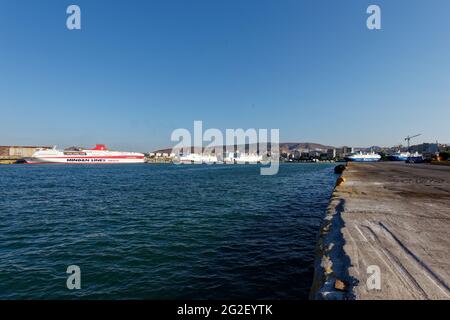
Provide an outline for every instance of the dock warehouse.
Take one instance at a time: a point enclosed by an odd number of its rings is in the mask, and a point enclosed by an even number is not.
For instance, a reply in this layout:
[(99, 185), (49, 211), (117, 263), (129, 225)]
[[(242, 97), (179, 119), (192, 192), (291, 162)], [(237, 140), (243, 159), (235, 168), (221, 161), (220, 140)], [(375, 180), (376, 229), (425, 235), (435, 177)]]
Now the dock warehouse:
[(31, 157), (34, 153), (36, 151), (39, 149), (51, 149), (51, 147), (45, 146), (0, 146), (0, 159), (3, 160), (19, 160), (27, 157)]

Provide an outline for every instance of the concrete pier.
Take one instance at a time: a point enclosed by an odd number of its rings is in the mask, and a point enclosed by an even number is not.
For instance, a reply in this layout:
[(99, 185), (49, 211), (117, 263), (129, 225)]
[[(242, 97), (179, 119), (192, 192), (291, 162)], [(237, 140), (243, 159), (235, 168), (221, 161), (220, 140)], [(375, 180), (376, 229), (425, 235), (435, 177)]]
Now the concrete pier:
[(317, 257), (314, 282), (310, 298), (317, 299), (450, 299), (450, 167), (427, 164), (385, 163), (373, 163), (361, 164), (351, 163), (343, 173), (334, 191), (322, 229), (317, 247)]

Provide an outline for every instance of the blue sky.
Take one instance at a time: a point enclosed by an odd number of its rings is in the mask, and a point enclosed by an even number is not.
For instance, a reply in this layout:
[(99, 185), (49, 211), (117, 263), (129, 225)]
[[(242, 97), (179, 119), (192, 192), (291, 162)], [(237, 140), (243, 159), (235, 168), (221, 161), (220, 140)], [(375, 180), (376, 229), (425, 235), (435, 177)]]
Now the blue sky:
[[(114, 148), (147, 151), (172, 145), (169, 134), (176, 128), (192, 128), (194, 120), (203, 120), (204, 128), (280, 128), (281, 141), (305, 141), (336, 145), (370, 146), (399, 144), (407, 134), (423, 133), (415, 142), (432, 141), (450, 142), (450, 2), (446, 0), (416, 1), (350, 0), (346, 1), (304, 0), (162, 0), (158, 1), (42, 0), (36, 1), (0, 0), (0, 145), (91, 145), (105, 143)], [(66, 7), (71, 4), (80, 5), (82, 12), (82, 31), (69, 31), (66, 27)], [(382, 10), (382, 31), (369, 31), (366, 26), (368, 4), (379, 4)]]

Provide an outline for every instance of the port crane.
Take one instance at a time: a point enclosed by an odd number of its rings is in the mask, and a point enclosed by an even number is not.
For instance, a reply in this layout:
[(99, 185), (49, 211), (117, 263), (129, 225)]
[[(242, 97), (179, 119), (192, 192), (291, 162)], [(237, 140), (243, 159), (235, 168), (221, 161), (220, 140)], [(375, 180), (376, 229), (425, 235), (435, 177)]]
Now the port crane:
[(409, 135), (403, 140), (407, 141), (408, 151), (410, 151), (410, 140), (419, 136), (421, 136), (421, 134), (415, 134), (417, 135), (409, 136)]

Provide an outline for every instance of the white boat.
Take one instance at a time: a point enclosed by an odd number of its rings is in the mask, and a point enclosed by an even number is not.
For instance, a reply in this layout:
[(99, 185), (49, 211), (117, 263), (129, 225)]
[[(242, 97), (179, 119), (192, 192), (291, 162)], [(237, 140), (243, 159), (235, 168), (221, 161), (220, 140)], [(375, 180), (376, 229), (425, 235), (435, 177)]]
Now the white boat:
[(48, 164), (52, 163), (63, 164), (121, 164), (140, 163), (144, 163), (144, 154), (141, 153), (131, 152), (111, 151), (107, 149), (105, 145), (101, 144), (97, 144), (95, 148), (91, 149), (76, 148), (72, 148), (61, 151), (55, 148), (51, 149), (40, 149), (33, 154), (31, 158), (26, 158), (25, 161), (30, 164)]
[(178, 162), (184, 164), (204, 164), (202, 163), (211, 164), (218, 163), (218, 159), (215, 155), (203, 154), (191, 153), (186, 155), (182, 155), (177, 159), (179, 160), (174, 162)]
[(226, 158), (225, 156), (224, 162), (227, 163), (248, 164), (255, 164), (260, 163), (263, 161), (263, 157), (261, 155), (255, 154), (246, 154), (234, 153), (230, 152)]
[(255, 154), (240, 154), (236, 159), (236, 163), (241, 164), (255, 164), (259, 163), (263, 160), (262, 156)]
[(369, 153), (357, 152), (345, 157), (345, 160), (353, 162), (375, 162), (381, 160), (381, 156), (378, 154), (373, 152)]
[(234, 164), (254, 164), (262, 162), (263, 157), (256, 154), (244, 154), (234, 153), (230, 152), (226, 157), (218, 159), (218, 157), (214, 155), (206, 154), (192, 153), (184, 155), (174, 158), (174, 163), (191, 164), (204, 164), (202, 163), (211, 164), (217, 163)]

